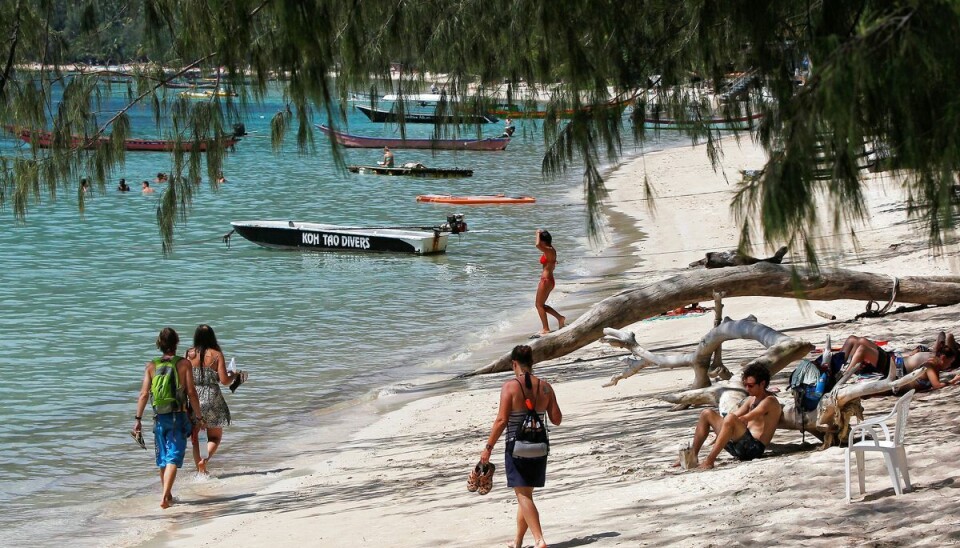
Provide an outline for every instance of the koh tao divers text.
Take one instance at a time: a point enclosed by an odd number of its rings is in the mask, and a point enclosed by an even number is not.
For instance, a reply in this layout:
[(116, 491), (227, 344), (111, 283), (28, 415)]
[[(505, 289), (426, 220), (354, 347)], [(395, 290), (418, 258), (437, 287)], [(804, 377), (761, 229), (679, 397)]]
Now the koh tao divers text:
[(370, 237), (321, 233), (303, 232), (301, 241), (303, 245), (318, 246), (333, 248), (337, 247), (341, 248), (364, 249), (370, 249)]

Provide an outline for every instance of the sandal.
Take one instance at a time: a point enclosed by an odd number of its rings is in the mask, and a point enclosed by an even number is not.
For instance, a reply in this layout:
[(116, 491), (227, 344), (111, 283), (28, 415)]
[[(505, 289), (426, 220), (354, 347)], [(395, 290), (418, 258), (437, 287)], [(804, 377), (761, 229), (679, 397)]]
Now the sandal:
[(482, 470), (483, 462), (479, 462), (470, 473), (468, 477), (467, 486), (467, 490), (470, 492), (475, 492), (479, 489), (480, 478), (482, 474)]
[(479, 480), (478, 494), (485, 495), (489, 493), (493, 486), (493, 476), (495, 469), (495, 465), (492, 463), (487, 463), (486, 468), (481, 470), (481, 474)]
[(134, 440), (138, 443), (142, 449), (147, 449), (142, 435), (142, 431), (130, 431), (130, 434)]

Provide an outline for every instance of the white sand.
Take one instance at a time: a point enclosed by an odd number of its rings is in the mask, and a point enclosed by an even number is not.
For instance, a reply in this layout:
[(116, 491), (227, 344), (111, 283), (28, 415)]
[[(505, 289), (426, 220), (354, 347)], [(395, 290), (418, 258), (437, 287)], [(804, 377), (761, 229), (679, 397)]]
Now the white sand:
[[(615, 360), (623, 351), (595, 343), (569, 356), (536, 366), (538, 373), (554, 384), (565, 419), (554, 431), (547, 486), (535, 493), (547, 542), (553, 547), (589, 546), (866, 545), (945, 545), (960, 542), (957, 486), (958, 387), (917, 396), (911, 411), (908, 454), (915, 491), (896, 498), (879, 456), (868, 456), (867, 494), (849, 506), (844, 500), (843, 448), (800, 447), (800, 433), (779, 431), (766, 458), (742, 464), (723, 454), (712, 472), (678, 472), (670, 467), (680, 442), (690, 440), (699, 409), (672, 412), (656, 396), (685, 387), (693, 377), (689, 370), (647, 371), (606, 389), (600, 386), (623, 367)], [(502, 473), (502, 439), (495, 450), (495, 490), (483, 497), (465, 490), (466, 476), (477, 460), (496, 412), (498, 390), (504, 374), (466, 382), (465, 389), (408, 403), (331, 447), (318, 446), (296, 462), (278, 465), (277, 483), (245, 492), (243, 482), (217, 482), (215, 495), (199, 504), (181, 504), (150, 523), (158, 527), (165, 519), (181, 525), (188, 514), (209, 517), (199, 525), (179, 526), (155, 540), (155, 544), (244, 546), (501, 546), (513, 536), (516, 503)], [(651, 153), (622, 167), (609, 180), (612, 208), (633, 218), (649, 238), (636, 244), (637, 263), (623, 276), (637, 282), (675, 274), (708, 251), (735, 248), (738, 230), (727, 207), (741, 169), (761, 167), (763, 156), (756, 146), (726, 140), (724, 166), (730, 184), (710, 168), (702, 147)], [(923, 233), (906, 220), (896, 185), (878, 180), (868, 183), (867, 204), (873, 221), (858, 232), (862, 250), (836, 253), (837, 266), (906, 275), (957, 273), (956, 256), (940, 260), (927, 253)], [(820, 343), (828, 332), (836, 343), (852, 333), (890, 340), (893, 346), (932, 342), (939, 329), (958, 330), (958, 306), (792, 331), (791, 335)], [(863, 302), (800, 303), (784, 299), (739, 298), (725, 301), (725, 313), (737, 319), (751, 313), (776, 329), (821, 324), (817, 308), (847, 320), (863, 310)], [(636, 323), (629, 328), (647, 348), (696, 343), (712, 325), (712, 314)], [(733, 368), (760, 352), (756, 344), (725, 345), (724, 359)], [(657, 217), (650, 216), (640, 188), (644, 170), (657, 194)], [(892, 407), (892, 397), (864, 401), (868, 415)], [(784, 388), (787, 374), (780, 373), (773, 384)], [(823, 240), (841, 251), (849, 248)]]

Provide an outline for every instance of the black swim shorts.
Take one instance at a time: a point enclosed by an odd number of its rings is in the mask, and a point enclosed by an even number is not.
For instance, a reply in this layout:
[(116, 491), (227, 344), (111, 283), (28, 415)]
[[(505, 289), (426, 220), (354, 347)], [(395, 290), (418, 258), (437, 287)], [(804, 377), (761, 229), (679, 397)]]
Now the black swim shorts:
[(752, 460), (761, 456), (765, 449), (765, 445), (754, 438), (749, 430), (746, 430), (745, 434), (737, 440), (728, 442), (725, 446), (726, 451), (740, 460), (745, 461)]

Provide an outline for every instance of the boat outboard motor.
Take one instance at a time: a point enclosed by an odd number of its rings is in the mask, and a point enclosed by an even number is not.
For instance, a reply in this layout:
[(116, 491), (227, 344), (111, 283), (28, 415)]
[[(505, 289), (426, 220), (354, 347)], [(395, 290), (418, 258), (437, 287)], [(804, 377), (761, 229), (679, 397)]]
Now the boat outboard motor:
[(464, 219), (464, 214), (451, 214), (447, 216), (447, 222), (444, 228), (448, 230), (453, 234), (458, 234), (467, 231), (467, 225)]
[(238, 122), (233, 125), (233, 137), (241, 137), (247, 135), (246, 131), (245, 126), (242, 122)]

